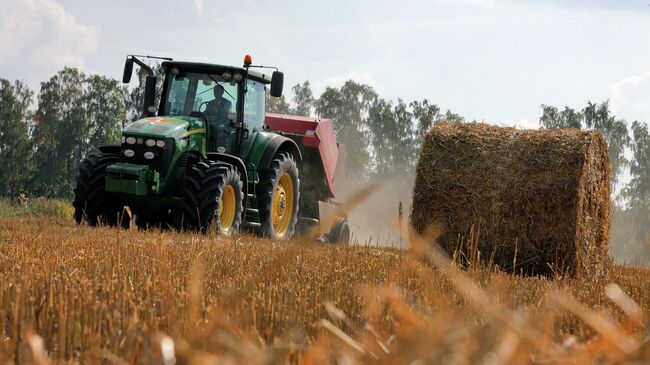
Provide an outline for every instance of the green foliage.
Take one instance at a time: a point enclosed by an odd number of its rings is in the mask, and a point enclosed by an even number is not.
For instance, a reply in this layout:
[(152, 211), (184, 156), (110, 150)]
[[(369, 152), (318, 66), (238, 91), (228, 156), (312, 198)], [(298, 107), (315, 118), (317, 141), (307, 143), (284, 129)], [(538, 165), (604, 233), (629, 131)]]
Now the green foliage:
[(292, 89), (294, 95), (293, 97), (293, 101), (295, 105), (295, 108), (292, 113), (296, 115), (303, 116), (311, 116), (315, 101), (310, 85), (309, 81), (306, 81), (301, 84), (296, 84)]
[(346, 147), (348, 157), (346, 162), (347, 174), (358, 182), (362, 182), (376, 178), (398, 178), (412, 174), (423, 137), (430, 127), (440, 120), (445, 119), (458, 122), (464, 121), (463, 116), (447, 111), (444, 115), (440, 113), (440, 108), (426, 100), (407, 103), (400, 98), (394, 103), (381, 98), (377, 94), (371, 87), (349, 80), (340, 88), (327, 88), (318, 100), (314, 100), (308, 83), (298, 84), (293, 88), (295, 95), (294, 102), (300, 110), (307, 111), (314, 104), (317, 115), (334, 120), (334, 125), (338, 141)]
[(632, 207), (640, 209), (650, 213), (650, 136), (647, 124), (636, 121), (631, 125), (632, 135), (631, 149), (633, 157), (630, 164), (630, 173), (631, 177), (626, 189), (624, 191)]
[(610, 162), (612, 166), (612, 180), (615, 185), (623, 169), (629, 162), (625, 156), (625, 149), (631, 141), (625, 121), (616, 118), (611, 113), (609, 109), (609, 102), (607, 101), (600, 104), (596, 104), (589, 102), (582, 112), (584, 123), (587, 128), (601, 131), (605, 139), (608, 143)]
[(391, 162), (391, 150), (385, 146), (385, 142), (391, 138), (390, 134), (393, 126), (393, 104), (383, 99), (378, 99), (372, 106), (369, 111), (368, 123), (370, 132), (372, 146), (374, 147), (374, 155), (376, 174), (381, 175), (386, 174)]
[(287, 114), (303, 116), (312, 116), (312, 111), (314, 107), (315, 101), (309, 82), (306, 81), (301, 84), (295, 84), (292, 89), (294, 95), (292, 101), (295, 106), (295, 109), (288, 103), (284, 95), (280, 97), (271, 97), (269, 92), (266, 93), (266, 111), (270, 113)]
[(290, 105), (286, 101), (285, 96), (277, 97), (271, 97), (269, 92), (266, 92), (266, 111), (270, 113), (285, 114), (291, 114), (291, 109)]
[(121, 130), (126, 112), (126, 106), (127, 98), (126, 89), (116, 80), (110, 79), (97, 75), (92, 75), (86, 79), (87, 85), (85, 92), (85, 100), (87, 115), (87, 119), (89, 126), (89, 145), (92, 147), (110, 143), (115, 143), (119, 141), (121, 134)]
[(561, 111), (552, 106), (542, 105), (542, 115), (540, 118), (540, 122), (543, 128), (549, 129), (568, 128), (589, 129), (600, 130), (609, 146), (609, 154), (612, 171), (612, 183), (616, 184), (620, 175), (628, 162), (625, 156), (625, 149), (630, 141), (626, 123), (622, 120), (618, 120), (611, 114), (608, 101), (598, 104), (589, 101), (586, 107), (579, 112), (567, 106)]
[(368, 122), (373, 150), (375, 174), (383, 178), (394, 178), (412, 174), (417, 157), (418, 147), (416, 143), (417, 133), (414, 127), (414, 115), (404, 101), (400, 99), (394, 104), (383, 99), (377, 99), (370, 109)]
[(574, 110), (566, 106), (564, 110), (560, 112), (556, 107), (546, 105), (542, 105), (542, 115), (540, 118), (540, 123), (542, 127), (548, 129), (571, 128), (575, 128), (579, 129), (582, 128), (582, 115)]
[(348, 155), (345, 167), (349, 177), (354, 181), (359, 182), (366, 181), (370, 172), (370, 156), (367, 147), (370, 140), (366, 121), (369, 109), (378, 96), (371, 86), (360, 84), (348, 79), (340, 89), (328, 87), (316, 103), (316, 113), (321, 117), (333, 119), (338, 142), (345, 145)]
[(64, 68), (49, 80), (41, 84), (38, 107), (34, 119), (35, 125), (33, 135), (35, 172), (31, 192), (37, 196), (71, 197), (78, 166), (87, 154), (101, 144), (118, 143), (121, 126), (125, 113), (126, 90), (115, 81), (101, 76), (88, 77), (78, 70), (71, 68)]
[(632, 219), (636, 228), (635, 233), (636, 242), (643, 242), (650, 237), (650, 147), (650, 135), (647, 124), (636, 121), (631, 126), (632, 134), (631, 149), (633, 157), (629, 165), (630, 171), (630, 180), (623, 192), (628, 201)]
[(88, 129), (84, 115), (83, 103), (84, 95), (81, 86), (84, 80), (84, 75), (76, 69), (70, 68), (65, 68), (49, 80), (41, 84), (41, 91), (39, 95), (39, 102), (35, 117), (35, 126), (33, 138), (35, 146), (35, 175), (33, 185), (33, 192), (40, 196), (71, 196), (75, 167), (82, 157), (88, 141), (83, 139)]
[(29, 125), (31, 117), (30, 106), (32, 102), (33, 92), (19, 80), (12, 84), (7, 80), (0, 78), (0, 196), (14, 196), (22, 192), (27, 188), (26, 181), (30, 174), (30, 154)]
[[(427, 132), (435, 123), (441, 119), (440, 113), (440, 109), (437, 105), (433, 104), (429, 104), (429, 100), (425, 99), (422, 102), (418, 101), (414, 101), (409, 104), (411, 108), (414, 116), (417, 121), (417, 138), (419, 142)], [(450, 113), (449, 111), (446, 113)]]
[(454, 113), (449, 110), (448, 109), (445, 113), (443, 118), (442, 119), (446, 121), (458, 123), (463, 123), (465, 120), (465, 118), (458, 114)]
[(69, 220), (72, 219), (73, 209), (71, 205), (68, 201), (53, 199), (40, 198), (34, 199), (29, 199), (23, 196), (13, 201), (7, 198), (0, 197), (0, 216), (19, 217), (33, 216), (53, 218), (65, 220)]

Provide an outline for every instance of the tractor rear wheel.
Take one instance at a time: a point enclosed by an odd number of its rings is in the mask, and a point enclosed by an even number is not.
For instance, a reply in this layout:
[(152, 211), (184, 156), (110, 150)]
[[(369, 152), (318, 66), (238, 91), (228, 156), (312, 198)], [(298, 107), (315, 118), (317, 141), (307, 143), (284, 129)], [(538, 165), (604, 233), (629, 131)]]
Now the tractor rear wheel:
[(95, 226), (99, 224), (104, 224), (110, 226), (117, 226), (119, 222), (120, 226), (128, 227), (129, 223), (128, 217), (123, 217), (122, 207), (119, 203), (114, 194), (105, 191), (106, 175), (106, 169), (109, 165), (120, 162), (120, 156), (117, 154), (98, 152), (90, 155), (83, 161), (79, 168), (79, 173), (76, 179), (77, 184), (74, 190), (74, 196), (73, 206), (75, 210), (74, 215), (75, 220), (79, 225), (82, 221), (86, 221), (90, 226)]
[(230, 236), (238, 233), (242, 220), (244, 198), (243, 193), (243, 184), (239, 172), (231, 165), (226, 163), (207, 160), (196, 163), (188, 169), (184, 189), (183, 212), (183, 226), (187, 229), (208, 233), (212, 226), (219, 235)]
[(260, 182), (257, 191), (258, 208), (261, 226), (261, 233), (265, 236), (278, 240), (288, 239), (293, 236), (298, 216), (300, 188), (297, 165), (292, 155), (286, 152), (279, 152), (274, 155), (270, 168), (260, 172)]

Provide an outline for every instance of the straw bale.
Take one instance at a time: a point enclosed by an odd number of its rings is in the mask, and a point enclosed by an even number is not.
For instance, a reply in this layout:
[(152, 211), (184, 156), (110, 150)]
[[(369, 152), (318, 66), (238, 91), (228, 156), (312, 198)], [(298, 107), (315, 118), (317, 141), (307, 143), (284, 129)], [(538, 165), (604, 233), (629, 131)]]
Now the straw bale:
[(606, 143), (600, 132), (571, 129), (551, 130), (521, 130), (476, 123), (463, 124), (443, 122), (432, 128), (426, 135), (417, 168), (410, 222), (416, 232), (424, 235), (433, 222), (443, 227), (437, 243), (451, 255), (458, 255), (467, 261), (479, 252), (482, 261), (494, 263), (502, 269), (530, 274), (576, 273), (582, 268), (591, 264), (587, 262), (606, 253), (610, 221), (610, 170)]

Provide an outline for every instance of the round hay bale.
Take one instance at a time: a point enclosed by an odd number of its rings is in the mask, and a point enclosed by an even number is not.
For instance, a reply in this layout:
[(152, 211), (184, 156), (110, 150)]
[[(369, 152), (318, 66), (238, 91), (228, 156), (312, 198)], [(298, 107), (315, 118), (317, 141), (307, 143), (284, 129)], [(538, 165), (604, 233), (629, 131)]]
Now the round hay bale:
[(483, 262), (493, 262), (503, 270), (534, 274), (575, 273), (582, 267), (590, 265), (590, 261), (606, 252), (610, 222), (610, 172), (607, 145), (600, 132), (571, 129), (549, 130), (520, 130), (475, 123), (462, 124), (443, 122), (433, 127), (426, 135), (417, 168), (410, 221), (416, 233), (423, 235), (432, 224), (442, 225), (443, 232), (438, 238), (438, 244), (451, 255), (468, 260), (479, 256)]

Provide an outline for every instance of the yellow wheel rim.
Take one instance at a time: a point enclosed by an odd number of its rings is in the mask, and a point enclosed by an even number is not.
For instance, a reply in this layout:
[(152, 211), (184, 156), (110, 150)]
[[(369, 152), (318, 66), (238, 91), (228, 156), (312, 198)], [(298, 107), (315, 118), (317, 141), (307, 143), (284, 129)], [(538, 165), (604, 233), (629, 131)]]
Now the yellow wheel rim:
[(276, 235), (281, 238), (287, 236), (292, 218), (294, 205), (294, 191), (292, 177), (286, 172), (281, 175), (274, 192), (272, 206), (272, 211), (273, 227)]
[(219, 209), (219, 213), (221, 229), (227, 232), (231, 229), (233, 224), (235, 220), (236, 208), (236, 198), (234, 188), (230, 185), (226, 185), (222, 193), (220, 200)]

